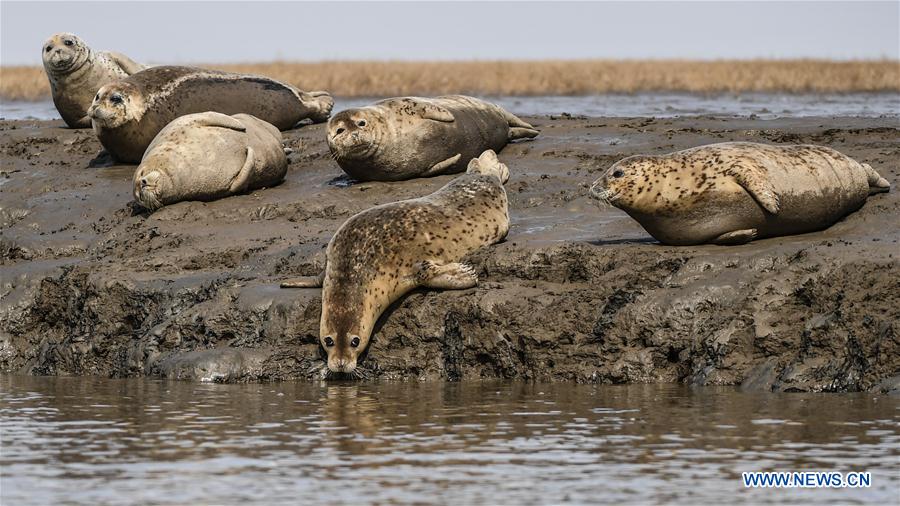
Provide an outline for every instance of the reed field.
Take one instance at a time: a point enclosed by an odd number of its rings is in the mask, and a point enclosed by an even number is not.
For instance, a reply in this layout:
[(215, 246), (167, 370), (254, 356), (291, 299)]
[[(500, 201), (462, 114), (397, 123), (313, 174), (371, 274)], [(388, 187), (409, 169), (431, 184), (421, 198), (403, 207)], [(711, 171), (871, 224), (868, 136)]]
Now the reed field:
[[(577, 95), (673, 91), (703, 93), (726, 92), (782, 92), (791, 93), (814, 92), (900, 92), (900, 62), (892, 60), (854, 61), (841, 62), (818, 60), (736, 60), (732, 61), (626, 60), (552, 60), (548, 61), (448, 61), (436, 62), (364, 61), (288, 62), (200, 65), (207, 68), (265, 75), (307, 90), (326, 90), (339, 97), (370, 96), (429, 95), (455, 93), (482, 95)], [(49, 97), (49, 85), (41, 67), (0, 67), (0, 98), (12, 100), (41, 100)]]

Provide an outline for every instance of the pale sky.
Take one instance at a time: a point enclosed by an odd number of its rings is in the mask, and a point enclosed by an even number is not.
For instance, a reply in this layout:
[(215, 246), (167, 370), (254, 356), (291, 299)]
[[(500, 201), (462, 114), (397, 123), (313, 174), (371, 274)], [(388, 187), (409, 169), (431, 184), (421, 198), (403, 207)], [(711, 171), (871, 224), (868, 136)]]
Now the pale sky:
[(900, 1), (868, 2), (676, 2), (430, 2), (424, 3), (390, 2), (18, 2), (0, 1), (0, 65), (40, 65), (41, 42), (54, 32), (69, 31), (83, 37), (92, 48), (122, 51), (138, 61), (153, 63), (216, 63), (283, 60), (407, 59), (684, 58), (690, 59), (765, 58), (900, 59)]

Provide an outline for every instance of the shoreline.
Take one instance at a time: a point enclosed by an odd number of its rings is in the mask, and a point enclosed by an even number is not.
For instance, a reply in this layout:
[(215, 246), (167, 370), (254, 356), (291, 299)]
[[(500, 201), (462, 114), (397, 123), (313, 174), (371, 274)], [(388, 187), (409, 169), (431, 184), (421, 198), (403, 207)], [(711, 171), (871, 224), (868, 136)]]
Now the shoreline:
[[(900, 258), (896, 252), (900, 236), (898, 184), (900, 180), (900, 132), (894, 118), (579, 118), (528, 117), (543, 131), (535, 141), (511, 144), (499, 154), (513, 174), (507, 186), (512, 226), (508, 240), (468, 256), (483, 282), (476, 288), (462, 291), (414, 291), (385, 313), (362, 365), (370, 379), (449, 380), (494, 378), (605, 383), (685, 383), (695, 385), (738, 385), (758, 391), (899, 391)], [(446, 176), (395, 183), (348, 184), (328, 155), (321, 124), (283, 133), (293, 152), (286, 182), (276, 187), (209, 203), (183, 202), (146, 216), (129, 205), (132, 165), (90, 166), (100, 147), (90, 130), (69, 130), (58, 121), (1, 121), (0, 126), (2, 264), (0, 371), (12, 373), (61, 375), (148, 376), (227, 382), (319, 379), (318, 334), (319, 290), (279, 290), (280, 279), (317, 273), (324, 257), (323, 247), (339, 225), (357, 211), (379, 204), (430, 193), (453, 178)], [(655, 243), (633, 220), (614, 208), (598, 209), (586, 196), (587, 185), (615, 160), (638, 153), (661, 153), (726, 140), (825, 144), (870, 164), (893, 184), (893, 192), (872, 197), (863, 208), (825, 231), (758, 241), (742, 246), (667, 247)]]
[[(453, 94), (533, 96), (548, 95), (576, 96), (602, 93), (739, 92), (812, 93), (900, 92), (900, 62), (892, 60), (832, 61), (824, 60), (538, 60), (488, 61), (369, 61), (275, 62), (212, 64), (189, 64), (205, 68), (264, 75), (306, 90), (325, 90), (337, 96), (352, 97)], [(0, 71), (0, 99), (15, 100), (49, 98), (49, 84), (41, 66), (1, 66)]]

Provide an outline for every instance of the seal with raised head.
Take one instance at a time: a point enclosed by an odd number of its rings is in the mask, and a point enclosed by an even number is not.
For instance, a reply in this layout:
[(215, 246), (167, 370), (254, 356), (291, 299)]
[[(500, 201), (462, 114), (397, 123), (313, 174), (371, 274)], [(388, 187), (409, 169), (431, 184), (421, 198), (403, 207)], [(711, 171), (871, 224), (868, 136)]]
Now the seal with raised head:
[(407, 97), (386, 99), (369, 106), (344, 110), (336, 114), (328, 123), (327, 140), (332, 155), (343, 170), (354, 179), (365, 181), (393, 181), (461, 172), (466, 168), (467, 161), (489, 149), (499, 152), (509, 141), (535, 137), (540, 133), (530, 125), (497, 105), (468, 96), (455, 95), (433, 98)]
[(327, 365), (331, 372), (349, 373), (354, 371), (360, 353), (365, 350), (377, 319), (386, 308), (404, 294), (418, 287), (441, 289), (466, 289), (477, 285), (477, 277), (473, 268), (460, 262), (463, 256), (479, 248), (499, 242), (507, 235), (509, 227), (508, 202), (503, 184), (509, 179), (509, 169), (489, 150), (469, 162), (467, 173), (458, 177), (432, 194), (419, 198), (380, 205), (353, 216), (340, 227), (327, 246), (325, 271), (318, 279), (284, 282), (281, 287), (323, 286), (320, 331), (320, 341), (328, 356)]
[(102, 86), (129, 76), (146, 68), (124, 55), (116, 52), (94, 51), (80, 38), (70, 33), (60, 33), (52, 36), (45, 41), (42, 47), (42, 61), (50, 84), (52, 99), (63, 120), (72, 128), (91, 128), (91, 120), (87, 113), (95, 95)]
[(222, 72), (189, 67), (160, 66), (150, 68), (101, 88), (94, 98), (89, 113), (100, 142), (115, 159), (125, 162), (138, 163), (152, 140), (169, 122), (183, 115), (211, 111), (229, 115), (246, 113), (272, 124), (280, 130), (290, 129), (305, 118), (319, 123), (328, 119), (334, 100), (325, 92), (303, 92), (291, 86), (266, 77)]
[(745, 243), (757, 238), (804, 233), (826, 228), (863, 205), (870, 194), (889, 191), (890, 184), (867, 164), (858, 162), (831, 148), (814, 145), (777, 146), (744, 142), (728, 142), (702, 146), (659, 156), (639, 155), (626, 158), (614, 164), (589, 189), (593, 197), (623, 210), (636, 220), (659, 242), (671, 245), (688, 245), (711, 243), (727, 245)]
[(186, 200), (209, 201), (259, 188), (277, 185), (284, 179), (288, 164), (280, 131), (272, 125), (251, 115), (241, 114), (230, 116), (214, 112), (206, 112), (182, 116), (169, 123), (156, 137), (148, 148), (133, 177), (134, 199), (144, 207), (153, 211), (163, 206)]

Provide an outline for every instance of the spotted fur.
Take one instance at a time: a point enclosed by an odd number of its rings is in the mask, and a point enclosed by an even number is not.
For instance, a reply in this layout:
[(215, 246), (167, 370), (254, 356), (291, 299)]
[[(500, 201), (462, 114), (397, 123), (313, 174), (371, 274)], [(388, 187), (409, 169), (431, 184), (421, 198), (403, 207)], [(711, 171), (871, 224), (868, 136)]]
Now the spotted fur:
[(160, 66), (150, 68), (101, 88), (95, 97), (89, 112), (95, 131), (104, 147), (119, 161), (137, 163), (156, 134), (171, 121), (183, 115), (212, 111), (228, 115), (246, 113), (272, 124), (280, 130), (292, 128), (301, 120), (325, 121), (331, 113), (333, 99), (326, 92), (305, 92), (266, 77), (207, 70), (189, 67)]
[(454, 95), (434, 98), (408, 97), (385, 99), (370, 106), (341, 111), (329, 121), (327, 139), (333, 157), (347, 174), (358, 180), (392, 181), (460, 172), (465, 169), (468, 161), (488, 149), (498, 151), (512, 140), (536, 137), (539, 133), (534, 127), (494, 104), (463, 95)]
[(613, 165), (592, 186), (591, 193), (597, 199), (621, 208), (634, 218), (654, 237), (665, 244), (682, 245), (712, 242), (735, 244), (759, 238), (808, 232), (825, 228), (864, 204), (869, 194), (889, 190), (889, 183), (866, 164), (861, 164), (831, 148), (813, 145), (776, 146), (754, 143), (731, 142), (702, 146), (659, 156), (642, 155), (626, 158)]
[(478, 280), (472, 267), (458, 263), (463, 256), (479, 248), (501, 241), (509, 231), (508, 200), (503, 184), (508, 177), (508, 170), (491, 150), (469, 163), (469, 173), (458, 177), (437, 191), (424, 197), (381, 205), (355, 215), (341, 226), (328, 245), (323, 285), (320, 334), (323, 346), (328, 354), (328, 368), (336, 372), (351, 372), (355, 367), (359, 355), (367, 346), (376, 321), (385, 309), (404, 294), (420, 286), (455, 289), (472, 287)]
[(72, 128), (91, 128), (91, 121), (87, 114), (96, 93), (102, 86), (128, 76), (146, 68), (120, 53), (92, 50), (83, 40), (71, 33), (59, 33), (48, 38), (42, 46), (42, 60), (50, 85), (52, 98), (59, 113), (68, 126)]

